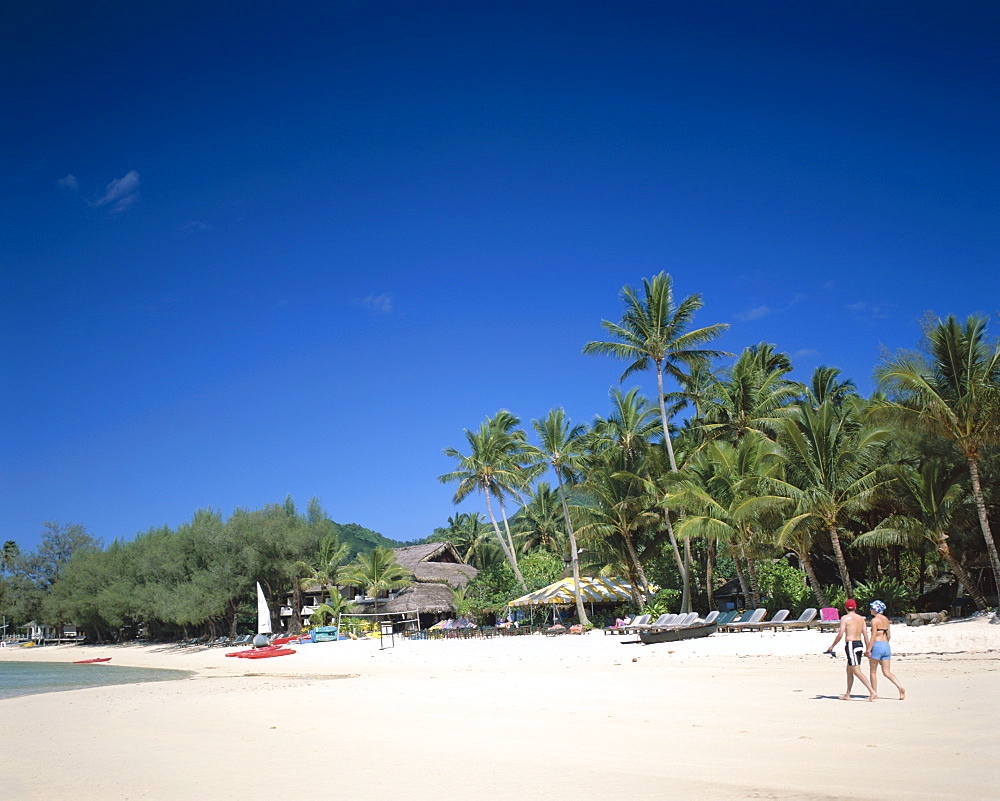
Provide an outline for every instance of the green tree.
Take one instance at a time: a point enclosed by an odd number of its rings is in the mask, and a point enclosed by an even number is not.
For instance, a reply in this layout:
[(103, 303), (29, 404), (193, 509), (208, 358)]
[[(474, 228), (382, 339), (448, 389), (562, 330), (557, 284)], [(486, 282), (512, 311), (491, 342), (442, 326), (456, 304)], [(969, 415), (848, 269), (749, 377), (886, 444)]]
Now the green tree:
[[(488, 514), (498, 541), (522, 589), (528, 591), (520, 570), (505, 510), (505, 499), (519, 496), (518, 492), (529, 483), (534, 474), (526, 448), (526, 439), (523, 431), (518, 429), (519, 419), (506, 410), (500, 410), (493, 418), (489, 418), (474, 432), (464, 429), (470, 451), (467, 456), (452, 448), (445, 448), (444, 454), (459, 461), (459, 469), (438, 477), (442, 483), (459, 483), (452, 502), (458, 504), (475, 490), (481, 492), (485, 499)], [(498, 502), (504, 523), (505, 535), (501, 531), (491, 504), (494, 497)]]
[(375, 612), (378, 613), (378, 599), (381, 594), (411, 586), (413, 581), (410, 573), (398, 563), (391, 548), (377, 547), (367, 554), (359, 554), (355, 562), (345, 568), (343, 579), (344, 583), (350, 586), (359, 586), (365, 588), (365, 593), (375, 599)]
[(827, 401), (815, 409), (804, 402), (794, 407), (792, 415), (783, 421), (780, 442), (786, 458), (786, 481), (779, 483), (785, 494), (795, 502), (794, 514), (783, 526), (780, 538), (788, 540), (793, 529), (819, 527), (828, 534), (847, 597), (853, 597), (853, 589), (838, 530), (847, 514), (867, 508), (876, 492), (885, 485), (884, 466), (876, 463), (889, 434), (886, 429), (867, 427), (861, 424), (860, 403), (854, 403), (842, 409)]
[(489, 525), (479, 512), (459, 513), (448, 518), (446, 527), (437, 528), (429, 540), (433, 542), (450, 542), (458, 551), (465, 562), (481, 570), (491, 566), (504, 559), (503, 553), (497, 545)]
[(923, 353), (900, 353), (892, 358), (886, 358), (875, 371), (879, 384), (892, 398), (882, 401), (880, 411), (906, 423), (917, 425), (932, 435), (952, 442), (967, 462), (981, 530), (997, 584), (1000, 588), (1000, 556), (990, 527), (980, 473), (980, 460), (983, 447), (1000, 442), (1000, 343), (990, 344), (987, 338), (985, 318), (969, 316), (963, 325), (953, 316), (928, 324)]
[(584, 436), (586, 430), (583, 425), (573, 426), (562, 408), (553, 408), (544, 419), (531, 421), (540, 443), (534, 449), (537, 459), (552, 469), (556, 476), (559, 501), (568, 538), (572, 573), (574, 584), (574, 598), (579, 621), (585, 626), (590, 624), (580, 591), (579, 551), (566, 494), (566, 486), (576, 484), (583, 466)]
[(960, 473), (940, 460), (927, 460), (918, 467), (899, 465), (894, 468), (896, 480), (894, 488), (905, 509), (905, 514), (889, 516), (872, 530), (858, 536), (853, 546), (872, 547), (930, 542), (981, 611), (988, 608), (985, 598), (952, 551), (949, 542), (948, 531), (959, 508), (968, 494)]

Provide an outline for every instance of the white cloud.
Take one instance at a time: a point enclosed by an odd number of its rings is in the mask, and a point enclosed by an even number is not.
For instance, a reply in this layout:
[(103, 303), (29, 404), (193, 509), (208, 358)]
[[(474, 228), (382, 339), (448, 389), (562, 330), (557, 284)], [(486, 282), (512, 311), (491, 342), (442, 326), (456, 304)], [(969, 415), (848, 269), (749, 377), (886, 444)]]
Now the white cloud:
[(360, 305), (364, 308), (374, 311), (387, 314), (391, 312), (393, 308), (393, 297), (389, 294), (383, 294), (379, 295), (370, 295), (360, 300)]
[(740, 313), (736, 313), (734, 316), (739, 322), (747, 322), (759, 319), (769, 315), (772, 311), (771, 308), (765, 305), (761, 305)]
[(139, 172), (131, 170), (122, 177), (112, 180), (105, 188), (103, 194), (91, 201), (91, 205), (98, 208), (109, 206), (112, 213), (120, 212), (134, 204), (139, 198), (138, 188), (140, 181)]
[(57, 186), (74, 191), (79, 191), (79, 184), (77, 179), (73, 174), (69, 174), (64, 177), (57, 180), (56, 182)]
[(189, 233), (203, 232), (211, 230), (211, 226), (208, 224), (197, 220), (193, 220), (186, 223), (182, 226), (182, 230)]
[(883, 319), (889, 316), (886, 307), (863, 301), (858, 302), (846, 305), (846, 310), (852, 313), (859, 319), (868, 320)]
[(820, 351), (815, 349), (807, 348), (795, 351), (791, 356), (793, 361), (800, 359), (812, 358), (820, 355)]

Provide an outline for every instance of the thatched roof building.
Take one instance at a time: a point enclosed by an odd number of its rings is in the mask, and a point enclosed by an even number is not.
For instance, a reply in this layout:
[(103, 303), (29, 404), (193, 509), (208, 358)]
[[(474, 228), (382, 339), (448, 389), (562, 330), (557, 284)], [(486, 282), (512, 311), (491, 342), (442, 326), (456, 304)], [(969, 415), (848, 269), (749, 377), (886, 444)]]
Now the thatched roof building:
[(401, 591), (382, 608), (388, 612), (402, 612), (416, 609), (421, 615), (453, 615), (455, 610), (450, 589), (464, 586), (479, 573), (474, 567), (465, 563), (454, 547), (449, 542), (436, 542), (393, 549), (398, 563), (413, 574), (415, 585)]

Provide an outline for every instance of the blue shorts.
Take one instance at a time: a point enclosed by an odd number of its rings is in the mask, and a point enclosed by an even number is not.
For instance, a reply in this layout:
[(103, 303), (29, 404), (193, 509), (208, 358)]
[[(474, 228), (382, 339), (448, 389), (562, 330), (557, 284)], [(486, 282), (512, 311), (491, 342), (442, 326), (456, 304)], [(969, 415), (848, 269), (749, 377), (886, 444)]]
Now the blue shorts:
[(891, 652), (889, 643), (884, 641), (876, 641), (872, 646), (870, 656), (871, 659), (876, 660), (887, 660), (891, 659)]

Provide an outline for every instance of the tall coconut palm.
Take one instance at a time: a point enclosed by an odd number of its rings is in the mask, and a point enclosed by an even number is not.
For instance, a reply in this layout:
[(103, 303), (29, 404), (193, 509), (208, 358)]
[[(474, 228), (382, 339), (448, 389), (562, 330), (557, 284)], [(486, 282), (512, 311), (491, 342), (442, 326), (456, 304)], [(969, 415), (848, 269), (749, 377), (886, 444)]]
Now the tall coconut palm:
[(631, 286), (625, 286), (620, 293), (626, 308), (618, 324), (605, 320), (601, 324), (616, 341), (591, 341), (583, 347), (584, 354), (609, 355), (630, 363), (621, 376), (620, 383), (634, 373), (653, 368), (657, 379), (657, 395), (665, 444), (669, 454), (671, 469), (677, 470), (669, 429), (664, 390), (664, 376), (668, 375), (680, 382), (688, 375), (684, 370), (718, 357), (730, 355), (725, 352), (705, 349), (699, 346), (718, 338), (728, 328), (728, 324), (717, 324), (689, 331), (695, 314), (703, 305), (700, 295), (689, 295), (678, 304), (674, 302), (672, 278), (663, 271), (650, 279), (643, 279), (642, 297)]
[[(527, 593), (527, 586), (519, 567), (515, 549), (505, 510), (505, 499), (512, 497), (520, 498), (519, 492), (530, 482), (534, 475), (530, 458), (526, 451), (526, 439), (523, 431), (516, 428), (520, 421), (508, 411), (502, 410), (487, 420), (474, 432), (464, 429), (470, 451), (467, 456), (452, 448), (445, 449), (444, 454), (458, 460), (460, 469), (438, 477), (442, 483), (459, 483), (452, 502), (459, 503), (471, 493), (478, 490), (484, 495), (488, 514), (498, 541), (522, 589)], [(498, 502), (504, 525), (503, 534), (492, 507), (494, 498)]]
[(378, 613), (378, 598), (381, 593), (404, 588), (413, 585), (412, 574), (398, 563), (392, 549), (387, 547), (377, 546), (371, 552), (359, 554), (354, 562), (345, 568), (342, 579), (346, 585), (363, 587), (368, 595), (375, 599), (375, 612)]
[[(779, 475), (784, 464), (776, 446), (761, 435), (752, 435), (739, 440), (736, 445), (720, 441), (712, 442), (694, 458), (688, 468), (679, 475), (687, 476), (670, 488), (668, 504), (685, 506), (689, 512), (677, 529), (678, 536), (688, 539), (694, 536), (703, 536), (728, 546), (731, 551), (744, 594), (756, 606), (760, 606), (759, 587), (756, 576), (754, 546), (765, 526), (765, 516), (788, 504), (787, 497), (767, 494), (765, 479)], [(745, 563), (747, 574), (741, 569)]]
[(888, 482), (884, 466), (875, 463), (889, 434), (887, 429), (862, 426), (860, 403), (841, 410), (828, 401), (815, 408), (803, 403), (797, 405), (792, 416), (783, 421), (779, 441), (785, 454), (787, 481), (781, 482), (775, 494), (785, 494), (795, 502), (795, 514), (783, 526), (781, 537), (787, 539), (796, 528), (820, 528), (828, 534), (847, 596), (853, 598), (853, 589), (839, 534), (839, 528), (846, 513), (867, 507), (876, 492)]
[(885, 360), (875, 371), (881, 387), (892, 397), (881, 402), (881, 411), (911, 424), (916, 424), (933, 435), (952, 442), (967, 462), (981, 529), (997, 584), (1000, 587), (1000, 556), (990, 527), (980, 475), (980, 457), (983, 447), (1000, 441), (1000, 343), (989, 344), (987, 337), (985, 318), (970, 316), (962, 324), (953, 315), (944, 320), (938, 320), (926, 330), (926, 343), (924, 353), (904, 353)]
[(750, 434), (756, 434), (773, 441), (782, 418), (787, 415), (788, 405), (801, 393), (800, 385), (785, 378), (791, 367), (787, 354), (774, 353), (774, 346), (767, 343), (760, 343), (744, 350), (719, 381), (705, 410), (701, 427), (709, 439), (741, 439)]
[(537, 549), (541, 549), (561, 558), (569, 556), (569, 541), (564, 526), (564, 521), (558, 493), (546, 481), (539, 481), (535, 486), (526, 505), (511, 519), (512, 530), (520, 545), (520, 553), (525, 554)]
[(968, 496), (961, 473), (939, 460), (930, 459), (918, 466), (898, 465), (893, 469), (897, 480), (893, 487), (906, 509), (906, 514), (889, 516), (871, 531), (858, 536), (852, 545), (867, 547), (881, 547), (925, 541), (930, 542), (981, 611), (989, 608), (984, 597), (951, 550), (947, 532), (958, 508)]
[(544, 419), (531, 421), (540, 443), (533, 450), (538, 460), (551, 468), (556, 476), (558, 493), (568, 538), (574, 587), (574, 597), (579, 621), (583, 625), (589, 625), (580, 589), (579, 551), (566, 495), (566, 485), (575, 483), (583, 465), (583, 456), (585, 425), (573, 426), (562, 408), (553, 408)]
[[(620, 294), (626, 308), (618, 324), (604, 319), (602, 325), (616, 341), (592, 341), (584, 346), (583, 353), (598, 355), (609, 355), (630, 363), (621, 376), (620, 383), (631, 374), (653, 367), (657, 381), (657, 395), (664, 441), (672, 472), (678, 469), (671, 438), (664, 388), (664, 375), (669, 375), (677, 381), (683, 380), (694, 366), (729, 354), (699, 347), (718, 338), (729, 327), (726, 323), (690, 330), (695, 314), (703, 305), (700, 295), (690, 295), (675, 305), (672, 277), (664, 271), (649, 279), (643, 279), (643, 293), (641, 297), (632, 287), (626, 285)], [(686, 547), (686, 559), (681, 560), (680, 569), (683, 583), (682, 610), (690, 609), (689, 551)], [(662, 517), (672, 542), (676, 542), (669, 513)]]
[(839, 380), (841, 371), (837, 368), (828, 366), (820, 366), (814, 369), (809, 385), (806, 389), (806, 399), (812, 406), (817, 406), (829, 400), (834, 406), (842, 406), (847, 399), (858, 396), (856, 384), (849, 379)]

